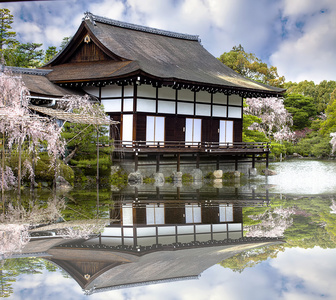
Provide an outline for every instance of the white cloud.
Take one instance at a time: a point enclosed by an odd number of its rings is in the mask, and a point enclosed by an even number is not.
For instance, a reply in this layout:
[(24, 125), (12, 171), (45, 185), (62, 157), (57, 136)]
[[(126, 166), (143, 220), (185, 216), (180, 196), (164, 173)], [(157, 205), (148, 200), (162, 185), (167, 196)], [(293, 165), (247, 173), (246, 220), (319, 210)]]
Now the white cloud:
[(216, 57), (240, 44), (244, 47), (245, 51), (254, 53), (265, 62), (276, 66), (280, 75), (285, 75), (286, 79), (294, 81), (309, 80), (319, 81), (325, 79), (333, 81), (336, 77), (336, 54), (335, 50), (336, 40), (336, 2), (332, 0), (281, 0), (277, 1), (261, 0), (257, 1), (239, 0), (167, 0), (163, 1), (151, 0), (76, 0), (62, 1), (36, 1), (16, 3), (11, 3), (6, 5), (15, 16), (14, 29), (19, 33), (19, 37), (24, 42), (43, 42), (45, 50), (48, 46), (59, 46), (63, 37), (75, 34), (85, 11), (106, 17), (137, 24), (178, 32), (199, 35), (205, 48)]
[[(316, 247), (313, 249), (300, 249), (296, 248), (292, 249), (288, 249), (283, 253), (279, 253), (277, 259), (271, 261), (270, 265), (279, 271), (286, 280), (283, 281), (286, 296), (285, 299), (309, 299), (324, 298), (320, 296), (324, 294), (326, 299), (336, 299), (336, 287), (333, 283), (335, 279), (335, 272), (334, 267), (336, 262), (335, 255), (335, 251), (332, 249), (323, 249)], [(300, 294), (301, 298), (296, 296)]]
[(125, 13), (125, 6), (122, 1), (118, 0), (112, 1), (108, 0), (104, 0), (102, 1), (97, 2), (99, 3), (94, 3), (94, 2), (88, 5), (88, 11), (96, 15), (97, 15), (113, 19), (120, 20), (123, 18), (123, 14)]
[(301, 0), (295, 1), (285, 1), (284, 12), (283, 16), (286, 20), (285, 30), (287, 34), (285, 39), (278, 49), (271, 55), (270, 60), (273, 65), (277, 66), (280, 74), (285, 74), (287, 80), (295, 81), (312, 80), (318, 83), (324, 79), (333, 80), (336, 76), (336, 55), (335, 51), (336, 43), (336, 5), (334, 1), (322, 0), (324, 1), (305, 1), (306, 6), (301, 6)]

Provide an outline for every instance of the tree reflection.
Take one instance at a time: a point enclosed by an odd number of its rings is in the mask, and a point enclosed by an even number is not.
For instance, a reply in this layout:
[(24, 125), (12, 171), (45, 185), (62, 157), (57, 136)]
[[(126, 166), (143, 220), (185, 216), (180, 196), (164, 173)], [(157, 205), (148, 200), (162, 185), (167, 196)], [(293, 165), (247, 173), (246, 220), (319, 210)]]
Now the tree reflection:
[(317, 196), (293, 197), (287, 196), (275, 197), (271, 200), (270, 205), (266, 207), (249, 207), (243, 208), (244, 230), (246, 236), (283, 236), (286, 244), (273, 246), (256, 249), (239, 254), (220, 263), (221, 266), (229, 268), (234, 271), (241, 272), (246, 268), (251, 267), (269, 258), (275, 258), (280, 251), (283, 252), (287, 247), (312, 248), (317, 246), (324, 249), (336, 247), (336, 225), (335, 202), (333, 195)]
[(2, 259), (0, 269), (0, 297), (5, 298), (10, 297), (13, 292), (12, 284), (16, 281), (18, 276), (24, 274), (42, 274), (45, 269), (49, 272), (55, 272), (57, 269), (57, 267), (48, 261), (38, 258), (34, 258), (28, 257), (30, 258), (11, 259), (3, 260)]

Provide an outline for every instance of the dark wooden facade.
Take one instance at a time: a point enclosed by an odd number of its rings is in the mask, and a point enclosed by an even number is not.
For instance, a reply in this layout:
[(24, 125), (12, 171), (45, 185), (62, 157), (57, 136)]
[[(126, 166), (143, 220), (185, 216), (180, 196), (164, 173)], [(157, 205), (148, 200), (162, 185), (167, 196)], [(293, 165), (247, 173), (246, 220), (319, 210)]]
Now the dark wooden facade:
[(45, 73), (41, 74), (53, 87), (45, 90), (44, 98), (53, 97), (54, 86), (77, 94), (86, 93), (99, 100), (104, 106), (107, 113), (116, 121), (121, 122), (115, 130), (110, 130), (115, 143), (115, 151), (137, 152), (141, 148), (143, 153), (157, 151), (153, 146), (160, 146), (160, 153), (169, 152), (201, 152), (208, 153), (216, 151), (226, 155), (263, 154), (268, 153), (267, 146), (261, 149), (260, 145), (243, 147), (242, 142), (243, 104), (244, 97), (272, 97), (281, 95), (285, 90), (258, 83), (243, 77), (227, 67), (205, 50), (197, 36), (177, 33), (116, 21), (86, 13), (82, 23), (70, 42), (59, 54), (43, 67)]

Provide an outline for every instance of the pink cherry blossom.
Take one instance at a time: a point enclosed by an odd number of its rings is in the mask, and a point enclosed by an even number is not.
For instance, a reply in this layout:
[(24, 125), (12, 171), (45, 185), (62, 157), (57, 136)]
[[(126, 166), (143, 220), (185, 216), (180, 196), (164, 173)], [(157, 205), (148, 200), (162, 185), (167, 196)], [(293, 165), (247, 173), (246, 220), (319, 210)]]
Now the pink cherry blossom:
[(247, 98), (246, 101), (247, 106), (244, 109), (244, 113), (256, 116), (261, 118), (262, 122), (252, 124), (249, 129), (258, 130), (266, 134), (269, 138), (273, 138), (277, 141), (282, 141), (286, 140), (290, 141), (294, 139), (294, 135), (290, 128), (293, 124), (292, 117), (285, 108), (283, 103), (283, 99), (279, 98), (271, 97), (273, 98)]

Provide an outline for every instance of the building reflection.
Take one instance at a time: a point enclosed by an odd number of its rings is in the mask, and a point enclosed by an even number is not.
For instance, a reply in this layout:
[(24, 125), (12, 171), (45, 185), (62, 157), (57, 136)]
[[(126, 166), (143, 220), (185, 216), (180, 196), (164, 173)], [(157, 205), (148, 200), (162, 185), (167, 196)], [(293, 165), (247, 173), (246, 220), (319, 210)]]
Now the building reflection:
[(45, 236), (42, 231), (35, 233), (21, 255), (30, 256), (38, 256), (54, 263), (68, 273), (81, 287), (86, 294), (140, 285), (198, 278), (203, 271), (223, 260), (242, 252), (256, 247), (272, 245), (276, 243), (283, 243), (280, 239), (244, 237), (243, 224), (243, 208), (247, 206), (268, 206), (268, 193), (258, 194), (254, 193), (244, 194), (236, 191), (225, 198), (221, 195), (207, 191), (193, 193), (189, 191), (176, 193), (173, 197), (156, 190), (151, 192), (135, 189), (133, 193), (114, 193), (113, 198), (114, 204), (109, 213), (110, 224), (104, 228), (100, 235), (89, 239), (65, 239), (59, 238), (56, 231), (54, 236)]
[(138, 190), (131, 194), (115, 194), (113, 207), (110, 211), (111, 222), (99, 236), (86, 240), (71, 240), (60, 243), (47, 251), (50, 256), (45, 258), (59, 266), (74, 278), (87, 294), (109, 290), (155, 283), (198, 278), (203, 271), (215, 264), (240, 252), (257, 247), (269, 245), (282, 242), (278, 239), (264, 238), (245, 238), (243, 232), (243, 216), (242, 211), (244, 206), (263, 206), (268, 205), (268, 194), (254, 196), (232, 195), (225, 200), (218, 199), (209, 193), (207, 197), (201, 193), (180, 193), (178, 197), (166, 199), (162, 194), (156, 194), (157, 200), (151, 192)]

